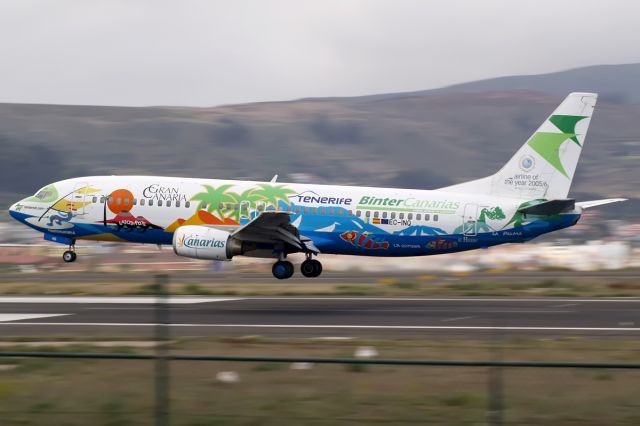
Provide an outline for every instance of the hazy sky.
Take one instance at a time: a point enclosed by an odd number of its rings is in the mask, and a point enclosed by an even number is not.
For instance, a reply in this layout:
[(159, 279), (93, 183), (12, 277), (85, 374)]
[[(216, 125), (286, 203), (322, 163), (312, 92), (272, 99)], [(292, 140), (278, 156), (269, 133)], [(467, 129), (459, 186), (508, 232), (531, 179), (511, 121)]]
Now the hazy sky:
[(504, 75), (542, 73), (589, 65), (640, 62), (640, 32), (637, 22), (640, 11), (639, 1), (536, 0), (532, 1), (397, 1), (304, 0), (260, 1), (58, 0), (54, 1), (0, 0), (0, 102), (118, 105), (179, 105), (202, 106), (320, 96), (343, 96), (426, 89), (459, 82)]

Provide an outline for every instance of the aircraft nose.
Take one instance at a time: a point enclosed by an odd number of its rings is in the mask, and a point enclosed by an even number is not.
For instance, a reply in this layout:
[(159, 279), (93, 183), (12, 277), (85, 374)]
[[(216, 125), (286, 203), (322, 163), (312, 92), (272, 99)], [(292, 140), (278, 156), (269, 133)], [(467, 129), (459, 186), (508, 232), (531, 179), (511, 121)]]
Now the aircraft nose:
[(18, 219), (17, 214), (17, 212), (21, 210), (21, 207), (20, 202), (17, 202), (10, 206), (8, 210), (10, 216), (14, 218), (14, 219)]

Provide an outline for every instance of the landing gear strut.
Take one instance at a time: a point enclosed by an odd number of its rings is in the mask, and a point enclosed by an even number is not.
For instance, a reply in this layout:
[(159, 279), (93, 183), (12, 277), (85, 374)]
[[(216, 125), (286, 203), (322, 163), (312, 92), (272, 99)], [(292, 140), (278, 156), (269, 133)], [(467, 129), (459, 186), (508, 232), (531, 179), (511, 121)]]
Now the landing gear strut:
[(69, 250), (65, 251), (62, 256), (63, 260), (63, 261), (68, 263), (73, 262), (76, 260), (77, 256), (75, 252), (75, 241), (73, 241), (73, 243), (69, 245)]
[(293, 264), (291, 262), (284, 260), (280, 260), (273, 264), (272, 272), (275, 278), (280, 279), (286, 279), (290, 278), (293, 274), (294, 270)]
[(300, 269), (303, 276), (308, 277), (317, 277), (321, 274), (322, 270), (322, 265), (320, 261), (313, 259), (309, 257), (301, 264)]

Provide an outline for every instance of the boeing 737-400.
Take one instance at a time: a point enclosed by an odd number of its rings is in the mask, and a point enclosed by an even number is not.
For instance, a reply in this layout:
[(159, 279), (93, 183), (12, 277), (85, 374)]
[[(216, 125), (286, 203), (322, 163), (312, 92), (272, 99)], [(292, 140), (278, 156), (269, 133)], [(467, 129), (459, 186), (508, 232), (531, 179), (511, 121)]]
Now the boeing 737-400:
[(300, 251), (307, 256), (299, 268), (305, 277), (318, 277), (323, 267), (315, 257), (323, 253), (369, 256), (417, 256), (450, 253), (530, 240), (540, 235), (575, 225), (584, 209), (625, 199), (612, 199), (576, 202), (568, 194), (598, 95), (590, 93), (571, 93), (505, 165), (495, 175), (435, 190), (402, 189), (282, 183), (186, 178), (143, 176), (88, 176), (51, 183), (10, 207), (10, 214), (14, 219), (43, 233), (44, 239), (69, 246), (62, 256), (65, 262), (76, 261), (75, 244), (78, 239), (171, 245), (176, 255), (201, 259), (228, 260), (241, 255), (276, 259), (271, 271), (277, 279), (292, 277), (295, 269), (286, 256)]

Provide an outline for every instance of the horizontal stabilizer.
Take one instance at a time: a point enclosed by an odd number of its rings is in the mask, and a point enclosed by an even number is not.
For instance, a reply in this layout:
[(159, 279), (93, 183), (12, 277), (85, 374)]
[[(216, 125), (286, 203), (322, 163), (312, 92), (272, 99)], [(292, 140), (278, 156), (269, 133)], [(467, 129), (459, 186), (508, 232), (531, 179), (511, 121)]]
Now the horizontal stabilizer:
[(573, 210), (575, 207), (575, 199), (557, 199), (553, 200), (546, 201), (536, 204), (518, 209), (518, 212), (525, 214), (538, 215), (554, 215)]
[(613, 199), (607, 199), (587, 201), (578, 202), (577, 201), (576, 206), (583, 208), (581, 209), (586, 209), (594, 207), (611, 203), (627, 201), (627, 199), (623, 198), (615, 198)]

